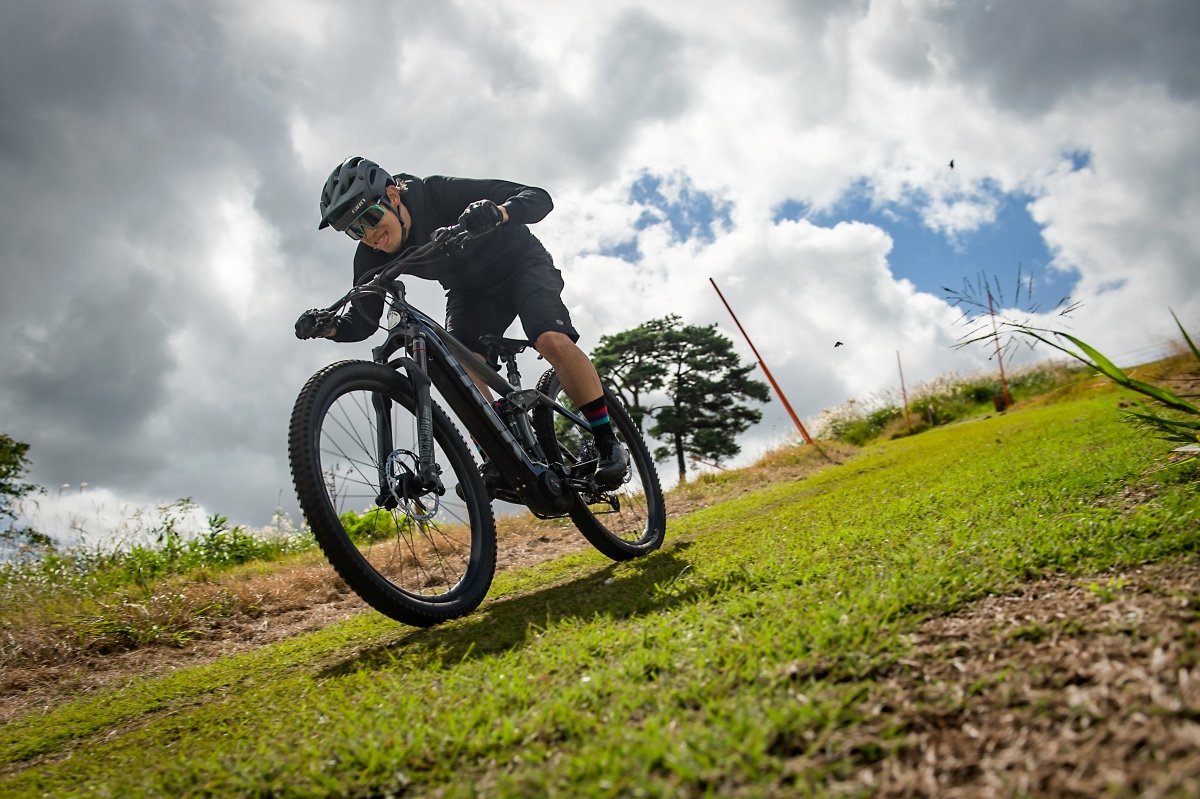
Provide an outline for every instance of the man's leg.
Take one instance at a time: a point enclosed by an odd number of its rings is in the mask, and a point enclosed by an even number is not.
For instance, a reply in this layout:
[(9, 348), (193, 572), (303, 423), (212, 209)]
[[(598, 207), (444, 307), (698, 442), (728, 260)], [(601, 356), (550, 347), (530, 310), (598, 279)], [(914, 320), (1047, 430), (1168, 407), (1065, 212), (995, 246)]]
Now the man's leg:
[(613, 434), (600, 380), (592, 362), (568, 335), (551, 330), (538, 336), (534, 347), (553, 367), (564, 390), (585, 415), (591, 425), (600, 457), (596, 472), (599, 482), (618, 482), (623, 479), (628, 465), (628, 455)]
[(520, 299), (517, 308), (523, 329), (535, 348), (553, 367), (564, 390), (580, 410), (589, 423), (599, 455), (595, 477), (600, 484), (617, 485), (624, 480), (628, 467), (628, 455), (615, 437), (611, 426), (600, 380), (590, 359), (575, 343), (579, 336), (571, 324), (569, 312), (561, 297), (564, 285), (560, 272), (549, 262), (524, 270), (516, 279)]
[(553, 366), (563, 388), (579, 408), (602, 397), (603, 392), (600, 380), (594, 366), (586, 354), (567, 335), (554, 331), (548, 331), (540, 335), (534, 343), (535, 349)]

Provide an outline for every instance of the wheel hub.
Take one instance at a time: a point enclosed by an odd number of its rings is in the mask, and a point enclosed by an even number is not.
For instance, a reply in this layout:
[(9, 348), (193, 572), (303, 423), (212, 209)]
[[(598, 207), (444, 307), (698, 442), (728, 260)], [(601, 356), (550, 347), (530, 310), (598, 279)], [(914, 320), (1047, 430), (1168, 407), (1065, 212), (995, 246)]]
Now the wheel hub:
[(412, 467), (419, 460), (415, 454), (407, 450), (395, 450), (388, 456), (385, 469), (388, 491), (402, 513), (416, 521), (428, 521), (433, 519), (440, 507), (440, 498), (436, 492), (421, 488), (421, 481)]

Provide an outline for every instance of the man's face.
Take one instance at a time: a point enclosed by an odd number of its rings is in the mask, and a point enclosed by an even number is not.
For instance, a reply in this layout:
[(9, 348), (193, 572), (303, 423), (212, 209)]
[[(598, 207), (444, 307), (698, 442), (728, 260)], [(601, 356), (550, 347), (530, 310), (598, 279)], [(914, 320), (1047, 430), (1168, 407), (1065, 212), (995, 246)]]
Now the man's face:
[[(403, 243), (403, 229), (395, 213), (385, 207), (385, 216), (376, 227), (365, 230), (362, 241), (371, 247), (389, 254), (397, 251)], [(389, 187), (387, 191), (388, 198), (391, 203), (392, 207), (404, 212), (399, 193), (394, 187)]]

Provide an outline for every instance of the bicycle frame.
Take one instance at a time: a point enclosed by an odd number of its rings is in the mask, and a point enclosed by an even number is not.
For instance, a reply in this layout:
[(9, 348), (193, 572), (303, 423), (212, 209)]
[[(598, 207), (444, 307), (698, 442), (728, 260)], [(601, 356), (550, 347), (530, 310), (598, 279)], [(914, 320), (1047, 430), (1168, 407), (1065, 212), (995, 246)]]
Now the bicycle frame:
[[(530, 440), (520, 442), (471, 378), (473, 374), (497, 393), (522, 415), (539, 403), (547, 404), (587, 432), (590, 428), (585, 420), (535, 389), (521, 389), (504, 380), (479, 357), (428, 316), (406, 301), (403, 282), (385, 279), (373, 281), (386, 290), (391, 308), (386, 317), (392, 323), (386, 340), (372, 351), (374, 361), (394, 369), (403, 369), (414, 387), (419, 447), (417, 477), (423, 490), (444, 491), (433, 460), (432, 410), (430, 388), (435, 385), (450, 408), (512, 485), (516, 494), (529, 509), (541, 517), (565, 516), (573, 502), (571, 494), (564, 492), (563, 479), (572, 477), (567, 466), (549, 466), (530, 457), (528, 449), (540, 454), (531, 430), (521, 429)], [(380, 464), (386, 464), (392, 449), (389, 401), (379, 396), (374, 401), (378, 424)], [(389, 496), (388, 474), (380, 474), (380, 498)], [(404, 348), (408, 356), (390, 357)]]

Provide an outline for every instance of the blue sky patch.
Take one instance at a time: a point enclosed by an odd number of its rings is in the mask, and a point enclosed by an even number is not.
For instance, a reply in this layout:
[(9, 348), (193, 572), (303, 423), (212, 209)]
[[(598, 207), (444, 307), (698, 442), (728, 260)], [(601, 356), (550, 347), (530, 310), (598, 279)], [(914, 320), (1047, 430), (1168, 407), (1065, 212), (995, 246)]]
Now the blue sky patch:
[(730, 227), (732, 204), (712, 194), (695, 189), (685, 175), (664, 177), (645, 172), (631, 186), (629, 198), (631, 203), (642, 206), (646, 209), (636, 224), (637, 229), (642, 230), (654, 224), (669, 223), (675, 240), (682, 242), (697, 239), (708, 244), (715, 240), (715, 227)]
[(613, 246), (600, 248), (599, 253), (604, 256), (613, 257), (632, 263), (636, 263), (640, 261), (642, 257), (638, 245), (637, 238), (633, 238)]
[[(693, 239), (712, 244), (719, 229), (732, 227), (731, 213), (733, 204), (707, 192), (697, 190), (686, 175), (677, 173), (666, 176), (643, 172), (631, 186), (628, 201), (631, 205), (643, 209), (634, 224), (636, 231), (642, 231), (657, 225), (669, 225), (673, 242), (686, 242)], [(619, 258), (630, 263), (638, 263), (642, 257), (636, 236), (628, 240), (599, 250), (600, 255)]]
[[(909, 204), (887, 203), (878, 206), (872, 202), (869, 186), (859, 183), (830, 211), (813, 213), (806, 204), (793, 200), (784, 201), (776, 210), (774, 221), (805, 219), (824, 227), (831, 227), (842, 221), (857, 221), (874, 225), (889, 233), (894, 243), (888, 259), (894, 277), (908, 279), (921, 291), (945, 298), (944, 286), (960, 292), (966, 279), (976, 285), (983, 274), (997, 287), (1007, 303), (1013, 302), (1016, 294), (1018, 270), (1023, 278), (1020, 307), (1027, 309), (1032, 305), (1026, 297), (1029, 274), (1033, 275), (1033, 301), (1043, 310), (1050, 310), (1074, 290), (1077, 275), (1048, 270), (1052, 257), (1042, 236), (1042, 228), (1030, 216), (1027, 207), (1033, 198), (1023, 193), (994, 194), (1000, 204), (994, 222), (973, 231), (956, 233), (952, 237), (927, 227), (920, 216), (924, 200)], [(1071, 154), (1073, 164), (1087, 164), (1088, 154)]]
[(1088, 168), (1091, 164), (1092, 155), (1090, 151), (1073, 151), (1064, 153), (1064, 157), (1071, 162), (1072, 167), (1071, 171), (1076, 172)]

